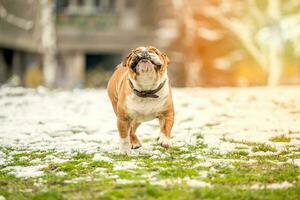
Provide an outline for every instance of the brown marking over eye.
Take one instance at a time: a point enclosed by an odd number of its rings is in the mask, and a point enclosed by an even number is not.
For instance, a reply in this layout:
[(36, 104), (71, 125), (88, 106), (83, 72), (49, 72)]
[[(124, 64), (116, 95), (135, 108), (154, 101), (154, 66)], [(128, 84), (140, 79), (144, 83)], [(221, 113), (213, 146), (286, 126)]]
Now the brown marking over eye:
[(157, 55), (161, 55), (161, 52), (156, 48), (152, 46), (148, 46), (150, 47), (147, 47), (148, 51), (150, 51), (156, 53)]
[(139, 47), (133, 50), (133, 52), (137, 54), (141, 52), (143, 52), (141, 51), (145, 48), (141, 47)]

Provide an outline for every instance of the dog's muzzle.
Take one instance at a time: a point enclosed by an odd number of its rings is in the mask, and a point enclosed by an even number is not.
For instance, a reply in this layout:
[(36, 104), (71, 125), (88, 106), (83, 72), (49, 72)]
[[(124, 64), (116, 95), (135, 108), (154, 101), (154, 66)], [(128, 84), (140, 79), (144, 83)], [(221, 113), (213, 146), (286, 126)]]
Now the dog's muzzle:
[(132, 62), (130, 66), (130, 68), (136, 72), (136, 68), (139, 62), (146, 62), (150, 61), (155, 67), (155, 69), (159, 69), (161, 66), (161, 62), (156, 54), (150, 53), (147, 51), (143, 51), (138, 54), (135, 54), (135, 57), (134, 57)]

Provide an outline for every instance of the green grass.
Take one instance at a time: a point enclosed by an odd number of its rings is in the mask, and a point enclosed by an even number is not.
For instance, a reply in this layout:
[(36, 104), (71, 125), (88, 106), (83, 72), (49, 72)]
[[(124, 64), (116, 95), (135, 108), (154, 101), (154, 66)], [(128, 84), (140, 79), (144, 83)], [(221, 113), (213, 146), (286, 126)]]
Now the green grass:
[(249, 153), (243, 150), (235, 150), (237, 151), (233, 151), (227, 154), (226, 153), (226, 158), (231, 159), (242, 159), (240, 158), (248, 159), (248, 157)]
[(248, 163), (237, 162), (230, 166), (218, 166), (216, 172), (207, 177), (207, 181), (217, 184), (238, 185), (243, 184), (247, 185), (248, 184), (261, 183), (265, 184), (270, 183), (274, 183), (286, 181), (291, 182), (298, 181), (299, 168), (295, 166), (290, 164), (278, 165), (266, 162)]
[(270, 141), (275, 142), (290, 142), (291, 140), (291, 138), (285, 135), (279, 135), (281, 136), (277, 136), (271, 137)]
[[(268, 144), (229, 140), (225, 141), (237, 144), (243, 144), (240, 149), (238, 145), (232, 152), (222, 153), (208, 147), (203, 141), (203, 136), (198, 129), (194, 134), (196, 141), (195, 145), (188, 145), (174, 147), (167, 150), (157, 145), (152, 146), (164, 156), (153, 158), (152, 155), (144, 154), (137, 156), (127, 156), (110, 153), (103, 154), (114, 161), (110, 162), (99, 160), (93, 160), (94, 154), (85, 152), (74, 152), (67, 158), (62, 152), (48, 151), (32, 151), (24, 149), (14, 149), (1, 147), (0, 151), (6, 155), (11, 156), (11, 160), (4, 166), (0, 166), (0, 194), (8, 200), (13, 199), (129, 199), (160, 199), (164, 200), (175, 199), (300, 199), (300, 168), (286, 161), (299, 158), (299, 148), (292, 146), (287, 147), (279, 152), (273, 147)], [(39, 164), (43, 164), (49, 154), (67, 161), (60, 163), (50, 162), (43, 170), (44, 174), (40, 177), (23, 179), (16, 177), (4, 168), (10, 166), (33, 166), (32, 160), (40, 159)], [(212, 187), (193, 188), (188, 186), (184, 181), (189, 179), (209, 183)], [(131, 169), (115, 170), (114, 165), (119, 162), (136, 162), (136, 168)], [(287, 182), (292, 183), (292, 187), (283, 189), (269, 189), (263, 188), (269, 184)], [(253, 155), (249, 152), (249, 148), (253, 152), (277, 152), (273, 155)], [(161, 180), (174, 181), (174, 184), (162, 186), (154, 183)], [(132, 184), (117, 184), (116, 179), (128, 180)], [(262, 184), (262, 189), (251, 189), (250, 185)], [(208, 162), (212, 163), (208, 166), (202, 165)], [(207, 176), (200, 175), (204, 172)], [(144, 142), (153, 142), (149, 140)]]
[[(299, 196), (300, 192), (296, 189), (292, 189), (278, 190), (276, 191), (267, 189), (261, 190), (253, 190), (236, 188), (224, 187), (208, 188), (204, 188), (192, 189), (186, 186), (179, 186), (165, 187), (155, 186), (144, 184), (146, 185), (124, 185), (120, 187), (106, 193), (100, 199), (158, 199), (162, 200), (173, 199), (185, 200), (192, 199), (225, 199), (223, 200), (235, 199), (295, 199)], [(130, 190), (127, 189), (130, 188)]]
[(269, 145), (265, 144), (259, 144), (255, 146), (253, 146), (252, 151), (255, 152), (260, 152), (258, 151), (266, 152), (270, 151), (271, 152), (276, 152), (276, 148), (273, 147)]
[(98, 182), (88, 182), (90, 183), (74, 184), (67, 186), (63, 186), (58, 189), (53, 188), (46, 191), (36, 191), (28, 193), (22, 192), (11, 193), (0, 190), (0, 194), (4, 194), (8, 199), (37, 199), (50, 200), (73, 199), (105, 199), (109, 200), (120, 199), (147, 199), (152, 200), (157, 199), (162, 200), (177, 199), (181, 200), (196, 199), (213, 199), (217, 200), (222, 199), (226, 200), (237, 199), (258, 199), (281, 200), (279, 199), (294, 200), (299, 199), (300, 193), (300, 187), (291, 188), (274, 190), (275, 189), (261, 189), (257, 190), (242, 188), (238, 188), (223, 186), (219, 186), (212, 188), (191, 188), (184, 185), (177, 185), (164, 187), (152, 185), (147, 183), (145, 184), (135, 184), (113, 185), (115, 184), (104, 185)]

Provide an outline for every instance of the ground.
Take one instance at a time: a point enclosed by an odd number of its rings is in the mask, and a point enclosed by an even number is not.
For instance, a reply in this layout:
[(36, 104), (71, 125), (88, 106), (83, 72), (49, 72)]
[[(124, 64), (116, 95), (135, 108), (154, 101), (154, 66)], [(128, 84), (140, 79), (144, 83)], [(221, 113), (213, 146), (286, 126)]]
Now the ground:
[(133, 156), (120, 155), (118, 151), (119, 142), (115, 117), (105, 90), (77, 90), (69, 91), (44, 89), (0, 88), (0, 199), (173, 199), (300, 199), (300, 87), (262, 88), (173, 89), (176, 116), (172, 139), (174, 147), (166, 150), (155, 143), (159, 133), (157, 120), (141, 126), (137, 132), (143, 144), (141, 148), (133, 151)]

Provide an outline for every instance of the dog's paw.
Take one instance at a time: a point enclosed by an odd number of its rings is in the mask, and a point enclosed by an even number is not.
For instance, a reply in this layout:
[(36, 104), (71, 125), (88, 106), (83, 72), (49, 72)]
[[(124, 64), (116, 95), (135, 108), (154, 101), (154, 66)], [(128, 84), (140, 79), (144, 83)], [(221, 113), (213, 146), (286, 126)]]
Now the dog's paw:
[(120, 153), (126, 155), (131, 155), (132, 151), (131, 153), (131, 145), (129, 141), (127, 140), (125, 140), (121, 139), (120, 146)]
[(142, 146), (139, 142), (137, 143), (132, 143), (131, 148), (133, 149), (137, 149), (141, 147)]
[(131, 137), (131, 148), (133, 149), (137, 149), (141, 147), (142, 146), (138, 138), (137, 137), (136, 135), (135, 137)]
[(122, 145), (121, 145), (120, 149), (120, 153), (124, 155), (131, 155), (132, 153), (130, 145), (127, 146), (126, 144), (126, 146)]
[(161, 133), (158, 139), (158, 145), (159, 143), (162, 147), (167, 148), (173, 147), (172, 146), (172, 144), (170, 139), (165, 136), (165, 135)]

